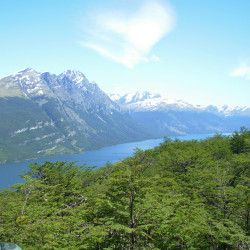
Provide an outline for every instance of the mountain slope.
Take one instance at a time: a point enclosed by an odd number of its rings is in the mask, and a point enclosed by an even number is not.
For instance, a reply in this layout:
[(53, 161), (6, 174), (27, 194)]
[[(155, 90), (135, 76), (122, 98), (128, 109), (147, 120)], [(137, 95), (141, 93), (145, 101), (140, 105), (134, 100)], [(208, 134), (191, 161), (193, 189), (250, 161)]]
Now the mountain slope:
[(150, 133), (125, 113), (121, 111), (120, 107), (115, 103), (93, 82), (89, 82), (81, 72), (68, 70), (57, 76), (47, 72), (41, 74), (32, 69), (25, 69), (14, 74), (0, 79), (0, 112), (1, 116), (0, 123), (0, 161), (20, 160), (30, 158), (35, 158), (53, 155), (77, 153), (87, 149), (91, 149), (113, 144), (126, 142), (136, 140), (141, 140), (153, 137)]

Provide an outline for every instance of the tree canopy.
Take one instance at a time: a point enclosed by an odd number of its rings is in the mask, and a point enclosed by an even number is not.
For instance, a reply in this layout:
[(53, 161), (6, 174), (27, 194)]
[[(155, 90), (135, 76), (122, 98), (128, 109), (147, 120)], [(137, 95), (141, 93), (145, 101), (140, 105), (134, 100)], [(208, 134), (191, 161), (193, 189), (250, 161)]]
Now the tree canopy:
[(46, 162), (42, 165), (36, 164), (30, 165), (30, 170), (25, 172), (23, 176), (26, 182), (21, 184), (17, 184), (8, 189), (3, 189), (0, 195), (0, 240), (7, 242), (14, 242), (24, 249), (250, 249), (250, 199), (249, 195), (250, 169), (250, 131), (243, 128), (238, 132), (233, 133), (231, 137), (217, 134), (211, 138), (199, 141), (195, 140), (188, 141), (172, 140), (168, 138), (158, 147), (146, 151), (136, 150), (134, 156), (113, 164), (109, 164), (96, 170), (70, 162)]

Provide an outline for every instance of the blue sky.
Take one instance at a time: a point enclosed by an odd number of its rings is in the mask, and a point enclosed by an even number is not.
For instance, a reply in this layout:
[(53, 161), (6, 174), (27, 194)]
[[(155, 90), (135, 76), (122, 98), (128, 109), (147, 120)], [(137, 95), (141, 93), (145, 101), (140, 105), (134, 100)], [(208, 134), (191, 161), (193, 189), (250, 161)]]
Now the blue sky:
[(103, 90), (110, 93), (124, 93), (139, 90), (145, 90), (155, 93), (159, 93), (168, 98), (182, 99), (195, 104), (213, 104), (250, 105), (250, 0), (244, 0), (174, 0), (170, 1), (162, 0), (38, 0), (0, 0), (0, 78), (24, 68), (31, 67), (40, 72), (48, 71), (57, 74), (69, 69), (81, 70), (90, 81), (96, 81)]

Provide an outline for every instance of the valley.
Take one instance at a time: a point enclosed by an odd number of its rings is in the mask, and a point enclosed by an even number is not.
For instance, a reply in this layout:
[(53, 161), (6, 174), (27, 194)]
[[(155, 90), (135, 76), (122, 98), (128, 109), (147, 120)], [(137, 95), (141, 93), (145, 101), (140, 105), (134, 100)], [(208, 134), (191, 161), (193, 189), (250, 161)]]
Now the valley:
[(243, 126), (247, 127), (250, 123), (250, 107), (219, 106), (207, 105), (208, 106), (193, 105), (181, 100), (172, 100), (162, 97), (158, 94), (152, 94), (146, 91), (130, 93), (123, 96), (115, 94), (109, 95), (102, 91), (95, 82), (89, 82), (82, 72), (69, 70), (57, 75), (48, 72), (38, 73), (34, 69), (28, 68), (0, 79), (0, 162), (20, 161), (30, 159), (35, 159), (53, 156), (74, 154), (89, 150), (122, 143), (186, 134), (230, 133)]

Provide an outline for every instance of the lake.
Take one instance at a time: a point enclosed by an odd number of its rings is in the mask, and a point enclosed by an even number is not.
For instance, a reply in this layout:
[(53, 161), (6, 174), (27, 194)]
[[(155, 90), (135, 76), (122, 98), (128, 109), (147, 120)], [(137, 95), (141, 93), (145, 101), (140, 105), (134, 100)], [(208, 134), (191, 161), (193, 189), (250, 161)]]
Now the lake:
[[(43, 164), (46, 161), (54, 162), (57, 161), (73, 161), (77, 163), (75, 164), (81, 165), (85, 163), (88, 166), (94, 166), (98, 167), (105, 166), (107, 162), (112, 163), (117, 161), (122, 160), (133, 155), (135, 147), (144, 150), (153, 148), (164, 141), (163, 137), (162, 139), (145, 140), (145, 141), (127, 143), (110, 146), (95, 150), (86, 151), (80, 154), (69, 155), (53, 157), (39, 159), (12, 163), (0, 164), (0, 190), (3, 188), (7, 188), (16, 183), (24, 182), (22, 178), (18, 175), (23, 174), (24, 170), (29, 170), (29, 165), (36, 162), (39, 164)], [(198, 140), (207, 138), (213, 136), (213, 134), (193, 134), (189, 135), (170, 137), (172, 139), (177, 138), (181, 140), (187, 140), (196, 139)]]

